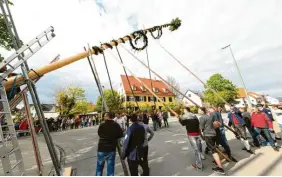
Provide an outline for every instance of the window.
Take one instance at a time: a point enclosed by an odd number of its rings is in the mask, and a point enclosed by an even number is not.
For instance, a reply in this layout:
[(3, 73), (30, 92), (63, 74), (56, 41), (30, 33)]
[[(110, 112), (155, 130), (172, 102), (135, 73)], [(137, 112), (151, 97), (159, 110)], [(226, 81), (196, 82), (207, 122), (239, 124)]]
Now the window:
[(140, 97), (139, 101), (144, 102), (146, 102), (146, 96), (140, 96)]
[(136, 86), (135, 85), (131, 85), (132, 90), (135, 91), (136, 91)]
[(144, 93), (146, 90), (147, 89), (143, 86), (140, 86), (141, 89)]
[(188, 94), (188, 97), (191, 97), (191, 94)]
[(133, 96), (129, 96), (129, 101), (135, 101), (135, 98)]
[(164, 97), (163, 96), (163, 101), (166, 102), (166, 98)]
[(140, 96), (135, 96), (135, 100), (137, 101), (140, 101)]
[(172, 102), (172, 97), (169, 97), (169, 102)]
[(159, 89), (155, 87), (154, 86), (153, 91), (156, 93), (160, 92), (159, 91)]
[(164, 88), (163, 89), (164, 93), (168, 93), (168, 89)]
[(149, 97), (149, 101), (152, 102), (156, 101), (155, 100), (155, 97)]

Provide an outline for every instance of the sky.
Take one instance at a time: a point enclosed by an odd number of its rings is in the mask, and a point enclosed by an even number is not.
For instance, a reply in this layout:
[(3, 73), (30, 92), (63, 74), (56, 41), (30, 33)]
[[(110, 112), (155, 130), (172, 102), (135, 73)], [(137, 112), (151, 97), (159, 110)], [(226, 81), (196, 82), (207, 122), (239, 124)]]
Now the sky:
[[(248, 91), (256, 92), (270, 95), (274, 97), (282, 96), (282, 67), (282, 22), (282, 0), (251, 0), (247, 1), (237, 0), (222, 1), (216, 0), (104, 0), (11, 0), (15, 4), (11, 9), (14, 20), (21, 39), (25, 44), (50, 26), (54, 26), (56, 37), (27, 61), (29, 66), (34, 69), (41, 67), (48, 63), (59, 54), (61, 59), (83, 52), (83, 47), (88, 45), (100, 45), (100, 42), (108, 42), (115, 38), (119, 38), (136, 30), (150, 27), (170, 22), (174, 18), (179, 17), (182, 21), (181, 27), (174, 32), (164, 29), (162, 38), (157, 41), (149, 36), (148, 52), (151, 68), (163, 77), (172, 76), (179, 82), (181, 90), (185, 93), (186, 89), (197, 90), (203, 90), (202, 84), (177, 63), (159, 46), (158, 42), (161, 44), (191, 70), (197, 74), (205, 82), (212, 74), (219, 73), (230, 80), (238, 87), (242, 87), (241, 81), (233, 61), (231, 53), (228, 49), (222, 50), (224, 46), (231, 44), (234, 55), (238, 63)], [(40, 99), (42, 103), (54, 103), (54, 94), (56, 89), (72, 84), (76, 84), (85, 89), (88, 101), (96, 102), (98, 91), (86, 58), (72, 64), (47, 74), (36, 84)], [(112, 55), (117, 55), (115, 50), (107, 50), (105, 53), (111, 78), (115, 89), (119, 87), (121, 81), (120, 76), (123, 72), (122, 66), (117, 63)], [(125, 64), (139, 77), (149, 77), (148, 70), (141, 65), (120, 46), (120, 52)], [(105, 88), (110, 88), (102, 55), (94, 56), (100, 79)], [(146, 57), (145, 51), (137, 52), (131, 51), (145, 63)], [(1, 51), (7, 58), (12, 52)], [(124, 47), (131, 49), (128, 43)]]

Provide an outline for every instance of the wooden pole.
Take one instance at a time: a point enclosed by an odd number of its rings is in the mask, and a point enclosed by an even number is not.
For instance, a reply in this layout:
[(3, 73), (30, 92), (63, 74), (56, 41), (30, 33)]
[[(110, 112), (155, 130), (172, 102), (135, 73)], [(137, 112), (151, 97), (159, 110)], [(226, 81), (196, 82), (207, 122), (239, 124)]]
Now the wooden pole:
[[(180, 118), (179, 114), (178, 114), (164, 103), (163, 100), (158, 97), (149, 87), (150, 86), (148, 86), (143, 82), (130, 70), (122, 63), (115, 57), (114, 57), (118, 63), (127, 69), (135, 79), (147, 89), (150, 93), (156, 97), (159, 102), (171, 112), (179, 119)], [(216, 148), (216, 152), (218, 153), (227, 160), (230, 161), (232, 160), (228, 157), (223, 153), (222, 153), (220, 149)], [(206, 145), (209, 146), (209, 144)]]
[[(184, 94), (178, 89), (174, 86), (170, 84), (163, 78), (158, 74), (150, 68), (147, 65), (134, 55), (127, 49), (122, 45), (120, 46), (123, 48), (138, 61), (145, 67), (149, 69), (149, 71), (151, 71), (153, 73), (164, 82), (164, 83), (173, 88), (180, 94), (186, 98), (194, 104), (200, 107), (200, 105), (198, 105), (198, 104), (194, 102)], [(228, 126), (223, 123), (224, 127), (225, 127), (229, 130), (236, 134), (236, 133), (232, 128)], [(115, 57), (114, 54), (113, 57)]]
[[(35, 72), (32, 72), (28, 73), (28, 77), (33, 80), (34, 79), (38, 78), (38, 74), (41, 75), (43, 75), (58, 69), (75, 62), (82, 59), (83, 59), (90, 55), (88, 54), (90, 53), (92, 54), (99, 53), (99, 51), (92, 49), (91, 50), (82, 52), (75, 55), (61, 60), (44, 66), (35, 70)], [(113, 42), (109, 42), (110, 46), (109, 46), (101, 44), (100, 50), (104, 50), (118, 45), (118, 44), (123, 43), (131, 39), (134, 39), (135, 37), (134, 35), (130, 34), (116, 40), (117, 43)], [(9, 90), (12, 86), (15, 77), (11, 77), (9, 78), (8, 78), (5, 84), (5, 88)], [(152, 32), (158, 29), (156, 27), (152, 27), (144, 30), (139, 30), (141, 31), (146, 34), (148, 33), (146, 32)], [(162, 28), (166, 28), (175, 25), (172, 23), (168, 24), (166, 24), (159, 26)], [(22, 76), (18, 76), (16, 80), (16, 86), (19, 82), (23, 81), (23, 77)]]

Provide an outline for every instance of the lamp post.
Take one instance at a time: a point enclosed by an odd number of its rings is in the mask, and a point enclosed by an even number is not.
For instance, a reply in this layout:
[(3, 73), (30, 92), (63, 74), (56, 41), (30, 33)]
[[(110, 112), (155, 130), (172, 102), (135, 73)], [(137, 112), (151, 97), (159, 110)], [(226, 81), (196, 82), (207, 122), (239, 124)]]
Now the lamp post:
[(246, 96), (246, 100), (247, 100), (248, 107), (252, 107), (252, 105), (249, 97), (248, 94), (245, 83), (244, 82), (243, 78), (240, 71), (239, 67), (234, 56), (231, 46), (231, 44), (230, 44), (226, 46), (221, 48), (223, 50), (227, 48), (229, 48), (230, 51), (234, 62), (237, 69), (237, 71), (241, 80), (241, 82), (244, 88)]

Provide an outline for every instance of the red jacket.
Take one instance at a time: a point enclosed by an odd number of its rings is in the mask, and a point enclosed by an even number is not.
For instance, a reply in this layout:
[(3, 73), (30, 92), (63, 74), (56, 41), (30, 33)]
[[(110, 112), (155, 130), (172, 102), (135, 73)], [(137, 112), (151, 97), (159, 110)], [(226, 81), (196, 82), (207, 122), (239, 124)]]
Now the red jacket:
[(262, 128), (272, 128), (273, 130), (273, 125), (269, 119), (268, 118), (266, 114), (262, 112), (258, 112), (260, 113), (252, 113), (251, 120), (251, 124), (253, 127)]
[(19, 130), (27, 130), (28, 128), (28, 124), (27, 120), (23, 120), (25, 121), (21, 121), (19, 128)]

